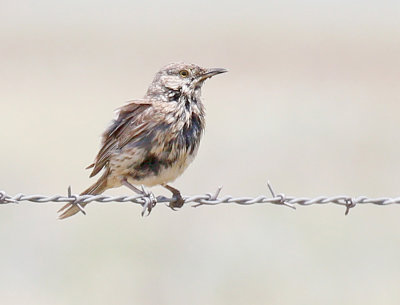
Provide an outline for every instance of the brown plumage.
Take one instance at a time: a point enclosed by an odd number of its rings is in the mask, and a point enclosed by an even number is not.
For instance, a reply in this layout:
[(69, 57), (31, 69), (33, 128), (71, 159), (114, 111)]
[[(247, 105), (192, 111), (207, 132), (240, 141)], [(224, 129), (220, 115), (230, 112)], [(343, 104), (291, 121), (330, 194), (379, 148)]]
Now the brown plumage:
[[(147, 186), (162, 185), (171, 191), (176, 199), (170, 206), (175, 207), (181, 207), (183, 202), (180, 192), (167, 184), (167, 183), (175, 180), (187, 167), (195, 157), (204, 128), (204, 107), (200, 99), (202, 85), (206, 79), (227, 71), (223, 69), (205, 69), (193, 64), (175, 63), (166, 66), (157, 73), (146, 94), (144, 99), (133, 101), (119, 108), (117, 117), (103, 134), (101, 148), (94, 161), (88, 168), (93, 168), (90, 177), (96, 176), (103, 169), (101, 177), (90, 187), (80, 194), (100, 194), (107, 189), (124, 185), (136, 192), (142, 194), (142, 192), (132, 185), (143, 185)], [(59, 218), (63, 219), (76, 214), (80, 210), (76, 205), (68, 203), (58, 211), (62, 213)], [(81, 203), (82, 208), (87, 204)]]

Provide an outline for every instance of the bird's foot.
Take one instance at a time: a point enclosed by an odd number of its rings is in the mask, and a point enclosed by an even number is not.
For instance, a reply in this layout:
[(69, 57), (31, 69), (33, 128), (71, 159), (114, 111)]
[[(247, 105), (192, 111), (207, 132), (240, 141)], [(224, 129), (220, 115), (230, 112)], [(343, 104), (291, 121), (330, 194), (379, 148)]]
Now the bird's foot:
[(169, 207), (173, 210), (176, 210), (176, 208), (180, 208), (184, 205), (185, 201), (182, 197), (180, 193), (175, 193), (177, 194), (173, 194), (173, 197), (174, 201), (172, 201), (169, 203)]
[(148, 191), (142, 184), (141, 189), (141, 190), (134, 186), (125, 179), (123, 179), (121, 183), (136, 193), (142, 196), (142, 199), (145, 201), (141, 204), (143, 208), (141, 214), (143, 216), (145, 215), (146, 211), (148, 212), (147, 217), (151, 212), (151, 211), (158, 201), (153, 193)]
[(170, 186), (165, 184), (166, 185), (162, 185), (166, 188), (172, 193), (173, 197), (171, 198), (175, 199), (169, 203), (169, 207), (174, 210), (176, 210), (176, 208), (180, 208), (184, 205), (185, 201), (182, 196), (179, 190), (176, 189)]

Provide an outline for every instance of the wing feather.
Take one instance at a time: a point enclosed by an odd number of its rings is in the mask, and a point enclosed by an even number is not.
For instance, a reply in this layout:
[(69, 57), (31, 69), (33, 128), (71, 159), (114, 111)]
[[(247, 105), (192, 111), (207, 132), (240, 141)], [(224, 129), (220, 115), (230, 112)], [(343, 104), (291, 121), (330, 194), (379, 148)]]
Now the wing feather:
[(93, 167), (90, 177), (94, 176), (104, 168), (109, 161), (112, 154), (118, 149), (123, 147), (133, 139), (143, 133), (147, 128), (145, 110), (152, 106), (151, 102), (143, 100), (136, 101), (133, 101), (119, 108), (117, 117), (110, 126), (104, 133), (102, 139), (102, 146), (95, 159), (94, 163), (87, 168)]

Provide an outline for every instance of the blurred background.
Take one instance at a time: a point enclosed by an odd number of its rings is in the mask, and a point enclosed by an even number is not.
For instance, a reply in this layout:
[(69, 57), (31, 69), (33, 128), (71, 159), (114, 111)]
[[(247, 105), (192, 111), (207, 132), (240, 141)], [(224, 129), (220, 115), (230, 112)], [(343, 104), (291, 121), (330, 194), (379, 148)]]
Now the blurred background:
[[(270, 180), (276, 192), (305, 197), (338, 195), (379, 197), (400, 195), (400, 139), (399, 126), (400, 102), (400, 5), (398, 1), (234, 1), (95, 1), (1, 0), (0, 5), (0, 143), (0, 189), (10, 194), (66, 194), (68, 184), (76, 194), (92, 183), (85, 168), (94, 158), (99, 146), (100, 136), (114, 115), (113, 110), (129, 100), (142, 97), (159, 68), (170, 62), (185, 61), (208, 67), (226, 67), (229, 72), (206, 82), (203, 88), (203, 100), (207, 108), (207, 129), (196, 160), (174, 184), (185, 195), (213, 193), (219, 185), (223, 185), (222, 195), (249, 196), (268, 194), (266, 182)], [(400, 211), (398, 206), (358, 206), (344, 217), (344, 208), (334, 205), (316, 205), (292, 209), (266, 204), (249, 206), (223, 205), (195, 209), (187, 206), (175, 213), (160, 203), (149, 217), (140, 217), (141, 206), (129, 204), (89, 204), (86, 217), (80, 214), (65, 221), (56, 220), (59, 204), (23, 204), (0, 206), (0, 304), (304, 304), (399, 304)], [(119, 188), (105, 194), (132, 194), (127, 189)], [(152, 189), (156, 195), (169, 193), (158, 187)]]

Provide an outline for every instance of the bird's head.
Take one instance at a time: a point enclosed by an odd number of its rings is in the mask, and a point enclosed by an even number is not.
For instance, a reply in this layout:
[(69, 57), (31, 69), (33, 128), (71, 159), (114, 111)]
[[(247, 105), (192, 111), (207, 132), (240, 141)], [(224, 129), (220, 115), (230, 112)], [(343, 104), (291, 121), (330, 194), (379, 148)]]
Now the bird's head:
[(227, 69), (217, 68), (213, 68), (209, 69), (200, 67), (194, 64), (180, 63), (172, 63), (162, 68), (156, 75), (148, 90), (147, 95), (149, 97), (167, 97), (169, 98), (180, 95), (192, 96), (196, 94), (200, 94), (200, 90), (205, 80), (215, 75), (227, 72)]

